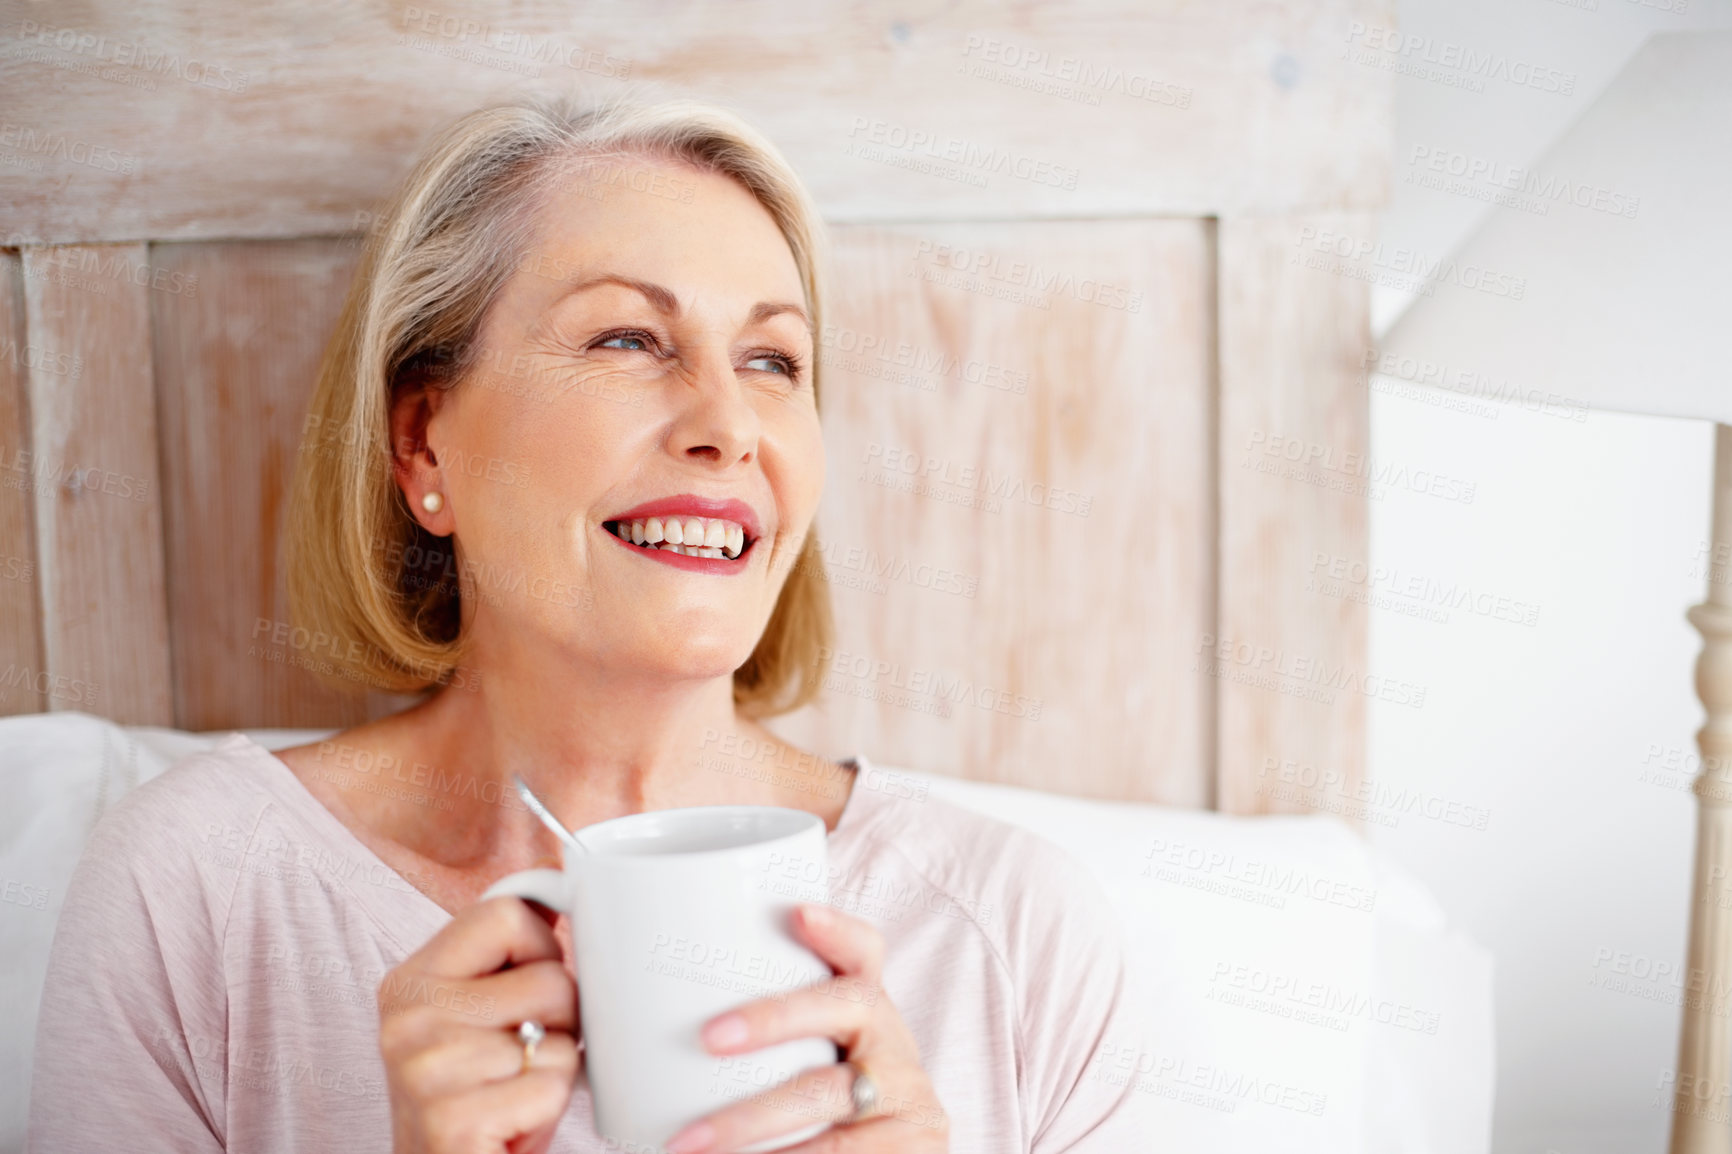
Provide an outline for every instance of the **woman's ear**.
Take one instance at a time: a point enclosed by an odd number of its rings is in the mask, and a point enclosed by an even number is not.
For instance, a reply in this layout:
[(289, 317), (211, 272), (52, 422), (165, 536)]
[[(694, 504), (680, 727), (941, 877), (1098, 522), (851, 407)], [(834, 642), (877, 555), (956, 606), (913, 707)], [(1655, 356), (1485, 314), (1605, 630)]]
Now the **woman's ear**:
[(437, 455), (428, 441), (429, 426), (443, 399), (442, 391), (418, 375), (402, 382), (393, 389), (390, 417), (391, 452), (395, 476), (412, 515), (423, 527), (436, 536), (449, 536), (454, 530), (454, 518)]

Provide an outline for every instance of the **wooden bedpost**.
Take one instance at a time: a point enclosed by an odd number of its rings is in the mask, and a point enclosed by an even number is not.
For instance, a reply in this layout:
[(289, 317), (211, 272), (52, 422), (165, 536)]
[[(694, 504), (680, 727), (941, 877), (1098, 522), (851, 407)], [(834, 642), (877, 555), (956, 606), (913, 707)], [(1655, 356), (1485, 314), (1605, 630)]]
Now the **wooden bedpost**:
[(1732, 1150), (1732, 1129), (1727, 1123), (1728, 1088), (1732, 1083), (1732, 1018), (1728, 1017), (1727, 992), (1732, 963), (1732, 771), (1732, 425), (1717, 424), (1711, 535), (1707, 551), (1708, 599), (1687, 614), (1705, 640), (1696, 668), (1696, 687), (1708, 715), (1697, 735), (1703, 766), (1693, 788), (1698, 801), (1698, 829), (1690, 914), (1687, 981), (1673, 1103), (1671, 1154), (1729, 1154)]

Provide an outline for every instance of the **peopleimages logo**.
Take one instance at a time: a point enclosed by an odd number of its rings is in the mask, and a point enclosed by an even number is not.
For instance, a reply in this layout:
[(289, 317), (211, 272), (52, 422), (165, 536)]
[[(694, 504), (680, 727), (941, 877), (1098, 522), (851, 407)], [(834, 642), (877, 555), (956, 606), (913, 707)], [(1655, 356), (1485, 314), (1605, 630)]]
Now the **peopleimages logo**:
[(829, 675), (861, 684), (925, 696), (946, 704), (971, 705), (984, 711), (995, 712), (1030, 721), (1039, 721), (1043, 708), (1043, 699), (975, 682), (970, 677), (873, 658), (867, 655), (820, 647), (817, 666)]
[[(1381, 351), (1369, 346), (1362, 355), (1361, 365), (1370, 381), (1381, 376), (1391, 382), (1405, 382), (1421, 388), (1408, 391), (1425, 397), (1445, 392), (1502, 405), (1517, 405), (1529, 412), (1580, 422), (1587, 420), (1590, 406), (1584, 401), (1554, 392), (1528, 387), (1477, 369), (1449, 365), (1443, 361)], [(1383, 386), (1372, 384), (1374, 388), (1385, 391)]]
[[(1409, 156), (1408, 182), (1449, 192), (1462, 192), (1462, 187), (1483, 189), (1486, 194), (1509, 194), (1493, 202), (1547, 216), (1550, 204), (1564, 203), (1586, 210), (1632, 219), (1638, 215), (1641, 198), (1588, 182), (1572, 180), (1551, 174), (1540, 174), (1530, 167), (1518, 166), (1440, 146), (1414, 145)], [(1454, 183), (1445, 182), (1443, 178), (1453, 178)]]
[(106, 172), (129, 175), (137, 170), (139, 157), (123, 154), (110, 147), (70, 138), (63, 134), (0, 120), (0, 147), (19, 150), (21, 156), (50, 158)]
[(1525, 297), (1526, 279), (1469, 262), (1429, 257), (1424, 253), (1402, 247), (1389, 248), (1371, 238), (1303, 225), (1297, 235), (1292, 262), (1389, 287), (1431, 295), (1438, 284), (1448, 284), (1517, 301)]
[(933, 376), (949, 377), (1001, 391), (1022, 394), (1027, 393), (1030, 376), (1029, 372), (971, 358), (965, 360), (942, 349), (924, 347), (906, 341), (825, 323), (819, 332), (819, 343), (823, 349), (841, 355), (824, 358), (824, 365), (864, 375), (881, 376), (874, 364), (907, 371), (923, 379)]
[(110, 64), (148, 76), (171, 77), (193, 85), (239, 94), (246, 91), (251, 78), (247, 71), (216, 62), (183, 55), (172, 49), (156, 47), (142, 42), (99, 35), (75, 28), (44, 25), (32, 20), (21, 20), (18, 27), (16, 38), (26, 44), (26, 57), (31, 59), (29, 41), (102, 64)]
[(1445, 581), (1429, 575), (1410, 572), (1392, 566), (1372, 565), (1360, 559), (1314, 551), (1305, 586), (1306, 591), (1398, 611), (1447, 624), (1450, 611), (1458, 610), (1488, 619), (1530, 626), (1537, 625), (1540, 605), (1453, 579)]
[(961, 54), (972, 62), (965, 69), (965, 74), (1098, 107), (1103, 93), (1115, 93), (1139, 100), (1182, 109), (1189, 108), (1193, 92), (1188, 86), (1163, 81), (1150, 75), (1065, 54), (1055, 56), (1048, 51), (1030, 48), (977, 33), (968, 34)]
[(790, 568), (809, 572), (833, 583), (882, 595), (892, 581), (917, 588), (973, 599), (978, 588), (978, 576), (894, 553), (882, 554), (870, 546), (848, 545), (827, 538), (816, 543), (812, 561), (796, 560)]
[[(612, 79), (627, 79), (634, 63), (604, 50), (569, 43), (551, 35), (538, 35), (519, 30), (501, 27), (459, 13), (405, 6), (401, 22), (407, 36), (439, 37), (448, 44), (407, 40), (408, 46), (496, 67), (503, 63), (516, 64), (507, 70), (539, 78), (539, 65), (551, 64)], [(504, 60), (492, 60), (478, 53), (493, 52)]]
[(1283, 647), (1260, 645), (1239, 637), (1218, 638), (1213, 633), (1203, 633), (1196, 645), (1192, 671), (1332, 705), (1335, 692), (1361, 695), (1394, 704), (1422, 708), (1428, 691), (1426, 686), (1365, 672), (1343, 662), (1333, 663), (1326, 657), (1289, 652)]
[(956, 166), (955, 172), (973, 178), (966, 182), (984, 188), (988, 176), (997, 175), (1068, 190), (1076, 189), (1079, 172), (1076, 168), (997, 146), (990, 146), (963, 138), (875, 118), (856, 116), (851, 119), (848, 153), (866, 159), (895, 164), (892, 158), (896, 153)]
[(25, 275), (30, 277), (62, 279), (73, 287), (103, 292), (111, 285), (126, 284), (179, 296), (196, 297), (199, 283), (197, 275), (134, 260), (125, 253), (104, 252), (86, 247), (72, 246), (53, 246), (38, 251), (26, 266)]
[(1042, 481), (1030, 481), (1013, 474), (998, 474), (986, 467), (871, 441), (863, 454), (861, 480), (946, 501), (945, 492), (959, 498), (950, 503), (980, 506), (984, 511), (999, 512), (1003, 502), (1020, 503), (1086, 518), (1092, 507), (1092, 495)]
[(1286, 897), (1297, 897), (1367, 913), (1374, 912), (1378, 890), (1313, 872), (1304, 867), (1276, 861), (1246, 858), (1201, 844), (1154, 839), (1145, 853), (1140, 876), (1233, 896), (1255, 898), (1254, 903), (1283, 909)]
[(1343, 812), (1343, 808), (1332, 803), (1335, 798), (1348, 803), (1345, 813), (1390, 828), (1398, 827), (1401, 816), (1415, 816), (1454, 826), (1483, 831), (1489, 824), (1489, 809), (1406, 786), (1394, 787), (1375, 780), (1356, 779), (1342, 770), (1266, 755), (1257, 775), (1265, 781), (1259, 792), (1331, 812)]
[(1429, 79), (1450, 82), (1481, 92), (1487, 81), (1499, 81), (1558, 95), (1574, 94), (1577, 75), (1494, 52), (1480, 50), (1455, 42), (1352, 20), (1346, 38), (1350, 47), (1343, 52), (1359, 63)]
[(23, 368), (75, 380), (81, 375), (84, 365), (83, 359), (75, 353), (45, 349), (41, 346), (28, 344), (20, 345), (12, 338), (0, 338), (0, 360), (9, 364), (15, 369)]
[[(1054, 297), (1068, 297), (1079, 301), (1130, 313), (1140, 312), (1144, 295), (1141, 291), (1088, 276), (1078, 276), (1074, 272), (1044, 267), (1031, 261), (1006, 257), (998, 253), (921, 239), (916, 243), (911, 259), (914, 266), (928, 266), (924, 271), (953, 274), (984, 284), (998, 284), (1025, 291), (1032, 299), (1022, 303), (1047, 302)], [(968, 287), (965, 281), (956, 287)]]
[(21, 690), (71, 706), (83, 706), (93, 709), (98, 708), (99, 687), (95, 683), (82, 679), (14, 663), (0, 670), (0, 703), (9, 699), (12, 690)]
[(1250, 433), (1241, 467), (1268, 474), (1380, 500), (1391, 490), (1400, 490), (1471, 505), (1477, 493), (1477, 483), (1430, 470), (1409, 468), (1406, 464), (1373, 459), (1368, 453), (1339, 451), (1333, 446), (1254, 428)]

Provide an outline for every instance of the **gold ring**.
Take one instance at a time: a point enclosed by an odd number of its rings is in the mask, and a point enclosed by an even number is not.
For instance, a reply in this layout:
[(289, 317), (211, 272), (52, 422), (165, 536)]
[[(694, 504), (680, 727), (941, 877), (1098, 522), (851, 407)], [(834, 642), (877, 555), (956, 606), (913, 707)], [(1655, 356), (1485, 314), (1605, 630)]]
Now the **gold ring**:
[(536, 1048), (546, 1035), (545, 1029), (539, 1022), (532, 1020), (525, 1020), (518, 1026), (517, 1035), (523, 1049), (521, 1072), (526, 1074), (531, 1068)]

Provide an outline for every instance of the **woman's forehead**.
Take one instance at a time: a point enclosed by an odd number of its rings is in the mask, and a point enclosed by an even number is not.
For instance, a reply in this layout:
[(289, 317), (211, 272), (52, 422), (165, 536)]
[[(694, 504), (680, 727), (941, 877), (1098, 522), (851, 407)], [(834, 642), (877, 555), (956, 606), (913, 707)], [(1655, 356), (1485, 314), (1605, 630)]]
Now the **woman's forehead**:
[(728, 176), (657, 158), (629, 156), (604, 158), (566, 174), (553, 183), (542, 204), (534, 241), (524, 263), (541, 275), (566, 283), (611, 274), (666, 286), (676, 293), (721, 291), (755, 300), (804, 296), (798, 265), (771, 213), (745, 188)]

